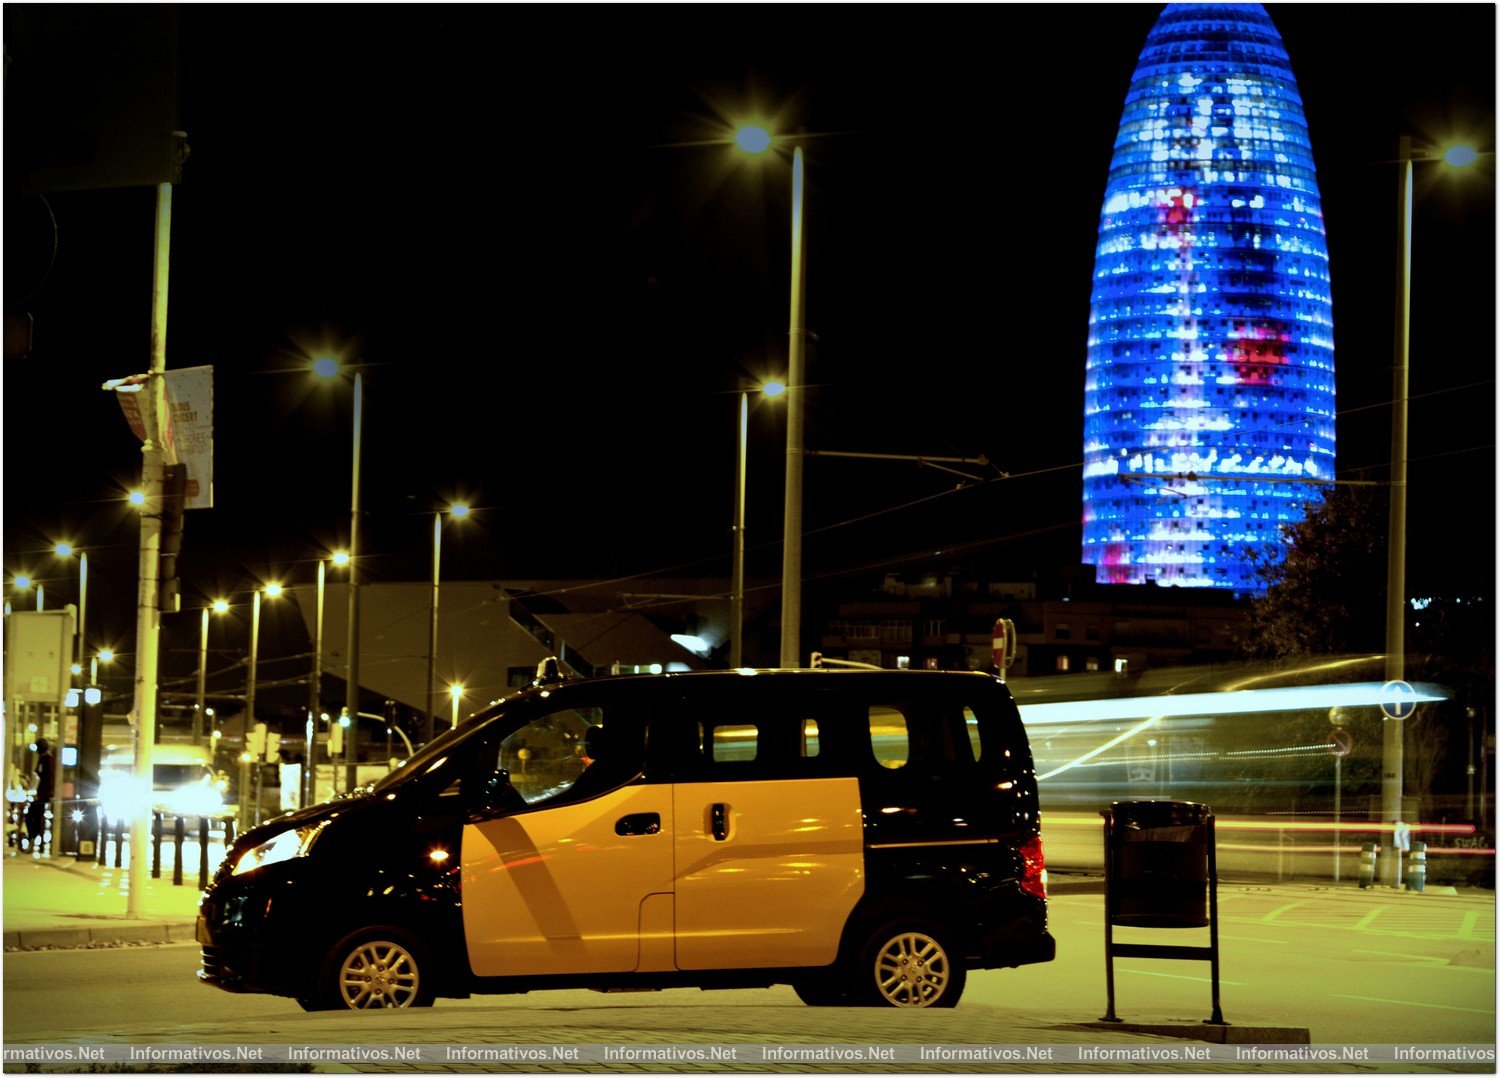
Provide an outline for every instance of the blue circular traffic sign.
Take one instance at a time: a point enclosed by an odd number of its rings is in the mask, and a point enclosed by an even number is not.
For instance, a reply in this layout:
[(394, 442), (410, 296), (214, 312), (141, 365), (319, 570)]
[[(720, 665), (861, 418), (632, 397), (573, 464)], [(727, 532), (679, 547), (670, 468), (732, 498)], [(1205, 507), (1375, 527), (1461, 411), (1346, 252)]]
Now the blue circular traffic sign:
[(1403, 680), (1392, 680), (1385, 683), (1382, 689), (1383, 699), (1381, 703), (1381, 710), (1386, 717), (1394, 719), (1405, 719), (1413, 713), (1417, 705), (1416, 692), (1411, 685)]

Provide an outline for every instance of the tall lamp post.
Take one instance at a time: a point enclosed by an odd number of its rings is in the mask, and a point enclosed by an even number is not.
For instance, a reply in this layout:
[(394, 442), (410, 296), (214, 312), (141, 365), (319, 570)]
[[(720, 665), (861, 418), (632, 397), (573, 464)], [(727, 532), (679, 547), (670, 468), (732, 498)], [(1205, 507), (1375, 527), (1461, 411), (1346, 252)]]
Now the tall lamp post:
[[(792, 167), (791, 270), (787, 382), (786, 389), (788, 413), (785, 474), (780, 665), (788, 669), (800, 666), (803, 450), (803, 434), (805, 414), (805, 357), (803, 209), (804, 173), (802, 148), (794, 147)], [(764, 128), (749, 126), (737, 130), (734, 141), (746, 152), (754, 154), (768, 150), (774, 141)]]
[[(348, 550), (348, 661), (346, 687), (346, 708), (349, 719), (349, 736), (345, 743), (347, 790), (353, 790), (357, 783), (357, 755), (359, 696), (359, 639), (360, 629), (358, 577), (360, 497), (360, 474), (362, 427), (362, 374), (356, 370), (353, 375), (353, 422), (349, 545)], [(342, 369), (339, 361), (324, 357), (314, 361), (313, 369), (318, 376), (327, 379), (335, 378)]]
[[(258, 646), (262, 590), (267, 597), (274, 598), (281, 594), (281, 585), (269, 582), (263, 589), (255, 589), (252, 596), (252, 621), (249, 660), (247, 676), (246, 706), (244, 724), (244, 744), (248, 745), (251, 732), (255, 725), (256, 688), (258, 665)], [(247, 826), (249, 818), (248, 789), (250, 754), (246, 750), (241, 757), (240, 825), (242, 829)], [(259, 815), (257, 803), (256, 819)]]
[[(746, 494), (748, 442), (749, 391), (741, 390), (739, 404), (738, 437), (734, 510), (731, 597), (731, 630), (729, 664), (732, 669), (743, 666), (743, 624), (744, 568), (746, 529)], [(768, 381), (759, 388), (766, 397), (777, 398), (785, 393), (787, 385), (778, 381)]]
[[(1398, 151), (1397, 256), (1398, 297), (1395, 312), (1395, 351), (1393, 369), (1390, 495), (1389, 506), (1385, 666), (1386, 682), (1404, 680), (1405, 585), (1408, 445), (1408, 401), (1411, 287), (1410, 282), (1413, 190), (1413, 167), (1416, 162), (1443, 161), (1456, 168), (1472, 163), (1477, 155), (1470, 147), (1456, 146), (1441, 154), (1425, 150), (1415, 152), (1409, 135), (1400, 138)], [(1404, 719), (1383, 714), (1382, 822), (1394, 823), (1403, 819)], [(1399, 887), (1397, 858), (1386, 858), (1384, 883)]]
[(197, 678), (196, 701), (193, 736), (193, 744), (198, 745), (206, 735), (206, 684), (210, 613), (221, 615), (229, 610), (229, 605), (225, 599), (217, 599), (202, 608), (200, 620), (200, 648)]
[[(78, 595), (79, 609), (75, 647), (75, 671), (81, 673), (83, 657), (86, 653), (86, 628), (88, 569), (87, 552), (77, 551), (79, 558), (79, 586)], [(66, 559), (74, 555), (76, 547), (67, 542), (59, 542), (54, 547), (54, 553), (59, 557)]]
[[(433, 525), (431, 612), (428, 647), (427, 682), (427, 705), (425, 711), (424, 743), (432, 741), (436, 733), (438, 693), (436, 679), (436, 657), (438, 633), (441, 541), (442, 535), (443, 512), (434, 513)], [(466, 518), (471, 510), (466, 503), (452, 503), (448, 509), (449, 515), (457, 521)]]
[(304, 807), (312, 803), (316, 791), (315, 774), (315, 756), (317, 724), (321, 713), (321, 686), (326, 573), (327, 559), (319, 559), (317, 566), (313, 644), (313, 653), (309, 683), (309, 703), (304, 735), (304, 759), (301, 803)]

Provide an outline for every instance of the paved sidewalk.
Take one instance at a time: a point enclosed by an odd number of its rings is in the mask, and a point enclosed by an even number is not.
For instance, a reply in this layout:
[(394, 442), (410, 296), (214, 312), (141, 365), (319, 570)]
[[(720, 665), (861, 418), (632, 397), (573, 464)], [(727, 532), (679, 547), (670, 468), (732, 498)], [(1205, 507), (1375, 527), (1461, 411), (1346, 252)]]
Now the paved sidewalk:
[(199, 895), (196, 872), (186, 877), (183, 886), (173, 886), (169, 868), (160, 879), (151, 879), (148, 869), (142, 895), (137, 896), (135, 917), (126, 915), (130, 908), (126, 868), (101, 867), (91, 861), (78, 861), (71, 857), (51, 858), (8, 852), (3, 867), (3, 924), (4, 948), (76, 947), (137, 942), (192, 941)]
[[(952, 1012), (804, 1008), (786, 987), (746, 992), (673, 991), (645, 996), (562, 992), (550, 1006), (518, 1009), (502, 996), (443, 1002), (422, 1012), (279, 1014), (274, 1022), (223, 1014), (210, 1023), (165, 1022), (100, 1029), (66, 1043), (119, 1053), (154, 1044), (167, 1051), (267, 1045), (267, 1057), (216, 1069), (388, 1073), (471, 1072), (765, 1071), (787, 1073), (884, 1071), (946, 1073), (1066, 1071), (1287, 1072), (1352, 1071), (1411, 1072), (1411, 1064), (1378, 1059), (1332, 1062), (1308, 1055), (1308, 1031), (1253, 1023), (1205, 1028), (1200, 1014), (1142, 1008), (1124, 1025), (1101, 1024), (1097, 999), (1061, 1012), (1029, 1006), (1023, 998), (1001, 1007), (975, 1000)], [(196, 872), (181, 886), (147, 876), (135, 917), (127, 917), (127, 871), (66, 858), (50, 859), (17, 854), (4, 858), (4, 943), (7, 950), (191, 941), (198, 897)], [(1362, 907), (1366, 902), (1357, 890), (1304, 884), (1220, 884), (1225, 907), (1239, 910)], [(1050, 889), (1061, 904), (1101, 893), (1100, 878), (1059, 873)], [(736, 1050), (727, 1059), (663, 1058), (634, 1054), (629, 1045), (659, 1052), (665, 1045)], [(1492, 917), (1493, 896), (1460, 898), (1453, 915)], [(768, 1058), (760, 1047), (768, 1042), (813, 1053)], [(1493, 1070), (1493, 1064), (1440, 1064), (1421, 1069), (1456, 1071)], [(7, 1051), (44, 1040), (7, 1031)], [(1284, 1056), (1232, 1054), (1279, 1043)], [(899, 1054), (884, 1059), (871, 1054), (871, 1046), (891, 1046)], [(1045, 1049), (1057, 1055), (1026, 1058), (1005, 1053)], [(554, 1049), (582, 1045), (582, 1056), (554, 1056)], [(959, 1050), (934, 1056), (913, 1055), (945, 1044)], [(1143, 1054), (1100, 1055), (1098, 1049), (1130, 1049)], [(395, 1055), (396, 1049), (419, 1052), (420, 1063)], [(1411, 896), (1413, 912), (1426, 908), (1419, 896)], [(39, 1069), (75, 1070), (79, 1062)], [(862, 1054), (841, 1055), (848, 1045)], [(1193, 1054), (1213, 1050), (1212, 1060)]]

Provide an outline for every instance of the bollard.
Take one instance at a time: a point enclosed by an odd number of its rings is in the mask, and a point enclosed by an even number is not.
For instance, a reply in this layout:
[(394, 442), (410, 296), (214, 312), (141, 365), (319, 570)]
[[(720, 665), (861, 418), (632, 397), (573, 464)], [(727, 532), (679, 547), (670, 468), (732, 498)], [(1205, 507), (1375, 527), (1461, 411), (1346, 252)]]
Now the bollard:
[(124, 837), (125, 829), (123, 825), (124, 821), (117, 818), (114, 822), (114, 837), (115, 843), (114, 850), (113, 867), (117, 869), (122, 868)]
[(173, 886), (181, 886), (183, 882), (183, 854), (185, 838), (185, 820), (181, 815), (174, 817), (174, 832), (173, 836), (174, 846)]
[(1367, 889), (1374, 886), (1376, 865), (1378, 850), (1376, 843), (1368, 841), (1362, 844), (1358, 877), (1358, 884), (1361, 889)]
[(151, 877), (158, 880), (161, 875), (161, 856), (162, 834), (162, 814), (158, 812), (152, 812), (152, 830), (151, 834), (152, 850)]
[(199, 817), (199, 826), (200, 857), (199, 872), (199, 891), (206, 890), (208, 883), (210, 867), (209, 853), (210, 835), (210, 820), (206, 817)]
[(1426, 872), (1426, 842), (1412, 841), (1406, 875), (1406, 884), (1409, 891), (1423, 892), (1425, 888)]
[(107, 862), (108, 831), (106, 814), (102, 806), (97, 806), (95, 815), (97, 862), (99, 867), (104, 867)]

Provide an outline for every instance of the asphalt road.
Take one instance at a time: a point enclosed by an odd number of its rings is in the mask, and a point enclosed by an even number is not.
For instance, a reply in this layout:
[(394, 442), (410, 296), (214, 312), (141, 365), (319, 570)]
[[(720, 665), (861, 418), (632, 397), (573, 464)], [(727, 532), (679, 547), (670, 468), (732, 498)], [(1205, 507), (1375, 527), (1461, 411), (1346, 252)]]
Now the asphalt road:
[[(1312, 1043), (1493, 1043), (1495, 1034), (1494, 896), (1413, 895), (1374, 891), (1270, 888), (1221, 884), (1222, 1005), (1226, 1021), (1243, 1025), (1309, 1027)], [(278, 1017), (302, 1013), (291, 999), (228, 994), (196, 983), (197, 950), (192, 944), (110, 949), (8, 953), (3, 964), (5, 1041), (69, 1039), (93, 1032), (143, 1030), (232, 1019), (264, 1018), (270, 1034)], [(1074, 892), (1060, 882), (1049, 906), (1060, 957), (1049, 965), (975, 973), (970, 979), (964, 1002), (1055, 1011), (1060, 1021), (1092, 1021), (1105, 1013), (1102, 895)], [(1130, 1021), (1146, 1011), (1189, 1021), (1209, 1017), (1209, 966), (1204, 962), (1122, 959), (1116, 961), (1116, 1013)], [(797, 1003), (788, 988), (704, 994), (691, 990), (606, 997), (582, 991), (438, 1001), (438, 1008), (500, 1008), (506, 1013), (621, 1007), (620, 1021), (636, 1028), (649, 1021), (629, 1012), (669, 1001), (711, 1000), (714, 1005)], [(1207, 942), (1207, 930), (1137, 930), (1117, 933), (1117, 941), (1195, 945)], [(821, 1014), (831, 1040), (839, 1036), (839, 1010)], [(762, 1012), (773, 1022), (779, 1007)]]

